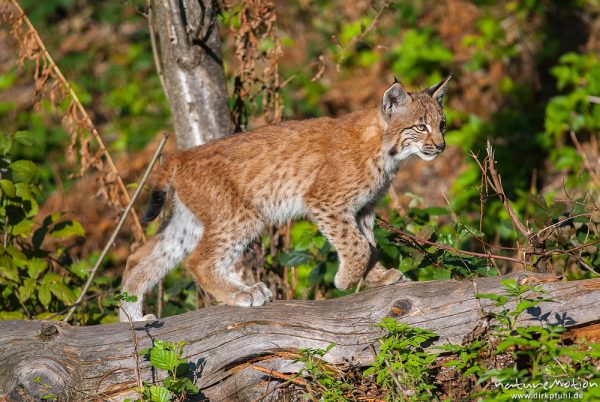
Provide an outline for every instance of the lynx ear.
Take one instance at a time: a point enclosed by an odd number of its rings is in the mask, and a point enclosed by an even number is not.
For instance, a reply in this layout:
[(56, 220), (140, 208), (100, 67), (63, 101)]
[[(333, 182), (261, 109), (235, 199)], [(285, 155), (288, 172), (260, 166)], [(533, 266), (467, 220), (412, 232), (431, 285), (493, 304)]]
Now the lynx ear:
[(443, 98), (447, 90), (448, 83), (452, 76), (451, 72), (447, 77), (437, 84), (423, 91), (432, 97), (443, 107)]
[(394, 83), (385, 91), (383, 97), (383, 101), (382, 108), (384, 115), (388, 120), (402, 107), (406, 104), (411, 101), (410, 95), (408, 93), (400, 83), (396, 79)]

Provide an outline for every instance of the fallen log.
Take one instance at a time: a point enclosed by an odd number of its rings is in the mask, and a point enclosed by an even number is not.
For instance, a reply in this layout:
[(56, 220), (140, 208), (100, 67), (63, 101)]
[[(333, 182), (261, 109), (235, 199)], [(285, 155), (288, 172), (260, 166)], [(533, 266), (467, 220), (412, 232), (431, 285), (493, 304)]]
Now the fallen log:
[[(435, 331), (439, 336), (438, 343), (458, 344), (477, 328), (485, 311), (494, 307), (492, 301), (474, 298), (477, 293), (503, 293), (499, 278), (480, 278), (475, 280), (418, 282), (384, 287), (328, 301), (277, 301), (262, 307), (252, 308), (216, 306), (148, 323), (123, 323), (78, 327), (54, 321), (0, 321), (0, 400), (39, 400), (50, 393), (60, 400), (121, 400), (126, 397), (136, 397), (132, 390), (137, 384), (133, 332), (140, 350), (151, 347), (153, 339), (187, 342), (184, 356), (195, 372), (195, 382), (202, 390), (197, 400), (226, 401), (251, 401), (265, 395), (290, 374), (298, 371), (300, 364), (293, 361), (298, 348), (322, 348), (334, 342), (336, 346), (324, 357), (330, 363), (368, 365), (373, 359), (368, 345), (382, 333), (373, 324), (388, 316), (415, 326)], [(595, 328), (594, 337), (600, 320), (600, 279), (564, 282), (552, 276), (520, 273), (509, 276), (519, 280), (540, 285), (548, 291), (552, 302), (545, 302), (520, 317), (520, 324), (555, 323), (574, 328)], [(140, 358), (140, 375), (144, 382), (160, 381), (160, 373), (156, 373), (148, 362)]]

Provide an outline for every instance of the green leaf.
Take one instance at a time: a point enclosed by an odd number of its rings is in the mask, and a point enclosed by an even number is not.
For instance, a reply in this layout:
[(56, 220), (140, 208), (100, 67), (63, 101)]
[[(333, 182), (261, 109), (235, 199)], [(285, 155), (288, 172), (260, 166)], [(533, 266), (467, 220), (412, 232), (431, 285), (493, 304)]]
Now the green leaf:
[(159, 369), (171, 371), (174, 370), (178, 363), (178, 356), (173, 352), (168, 350), (153, 348), (150, 353), (150, 358), (151, 364), (155, 367)]
[(429, 207), (424, 210), (431, 216), (438, 216), (445, 215), (449, 214), (449, 210), (447, 208), (439, 207)]
[(12, 230), (12, 234), (15, 235), (29, 234), (33, 228), (34, 224), (33, 220), (28, 219), (24, 219), (17, 224), (13, 226)]
[(32, 295), (35, 289), (36, 285), (36, 281), (33, 279), (29, 278), (25, 278), (23, 282), (23, 285), (18, 288), (18, 292), (17, 293), (19, 300), (23, 302), (28, 300)]
[(5, 256), (0, 256), (0, 275), (15, 282), (19, 282), (19, 272), (13, 261), (9, 257)]
[(508, 300), (507, 296), (503, 295), (491, 294), (476, 294), (475, 297), (479, 299), (489, 299), (497, 302), (495, 306), (501, 307), (499, 306), (504, 306)]
[(7, 154), (10, 150), (12, 146), (12, 137), (3, 133), (0, 133), (0, 153), (3, 155)]
[(51, 300), (51, 296), (50, 285), (46, 283), (42, 283), (38, 288), (38, 298), (41, 304), (47, 309)]
[(71, 289), (67, 287), (64, 283), (58, 282), (53, 284), (50, 288), (51, 293), (57, 298), (66, 304), (71, 304), (75, 302), (75, 297)]
[(11, 256), (15, 259), (23, 261), (27, 261), (27, 256), (20, 250), (13, 245), (9, 244), (5, 249), (8, 253)]
[(46, 260), (38, 258), (33, 258), (27, 261), (28, 273), (29, 277), (33, 279), (37, 279), (41, 273), (45, 271), (48, 265)]
[(14, 135), (14, 140), (19, 143), (26, 146), (31, 146), (35, 143), (33, 135), (27, 131), (16, 131)]
[(16, 205), (7, 205), (5, 208), (6, 216), (8, 219), (8, 224), (12, 226), (14, 226), (20, 223), (20, 222), (26, 218), (26, 214), (25, 213), (21, 207)]
[(153, 385), (151, 386), (150, 387), (150, 398), (151, 402), (169, 402), (171, 398), (170, 391), (169, 393), (168, 389), (163, 386), (157, 386)]
[(135, 295), (131, 295), (126, 292), (121, 292), (123, 293), (116, 294), (113, 298), (113, 302), (116, 303), (123, 301), (131, 303), (136, 302), (139, 298)]
[(69, 237), (74, 236), (85, 236), (85, 230), (79, 222), (75, 220), (71, 221), (58, 222), (50, 232), (52, 237), (60, 239)]
[(1, 181), (0, 179), (0, 187), (2, 190), (3, 194), (10, 198), (14, 198), (16, 195), (16, 191), (15, 186), (12, 181), (6, 179), (2, 179)]
[(508, 290), (515, 290), (517, 287), (517, 281), (513, 279), (504, 279), (506, 280), (501, 280), (500, 283)]
[(27, 318), (24, 313), (23, 313), (16, 311), (10, 312), (0, 311), (0, 320), (20, 320), (27, 319)]
[(319, 263), (311, 270), (309, 276), (309, 280), (311, 285), (315, 285), (323, 280), (326, 274), (327, 270), (327, 266), (323, 263)]
[(34, 187), (30, 183), (24, 182), (19, 182), (15, 184), (16, 194), (16, 195), (24, 200), (29, 201), (33, 200), (34, 199), (33, 195), (33, 191), (32, 191)]
[(37, 169), (36, 165), (32, 162), (27, 160), (17, 160), (9, 165), (13, 173), (13, 180), (17, 182), (24, 182), (28, 183), (32, 182), (35, 178), (37, 173)]
[(298, 266), (307, 263), (311, 260), (311, 256), (309, 253), (301, 251), (292, 250), (288, 253), (283, 254), (279, 259), (280, 264), (284, 266)]

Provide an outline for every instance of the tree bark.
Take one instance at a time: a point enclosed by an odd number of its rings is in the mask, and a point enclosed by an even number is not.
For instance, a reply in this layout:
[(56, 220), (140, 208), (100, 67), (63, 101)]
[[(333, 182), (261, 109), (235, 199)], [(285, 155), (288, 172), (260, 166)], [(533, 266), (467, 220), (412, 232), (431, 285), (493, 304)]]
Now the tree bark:
[(212, 0), (149, 0), (149, 27), (157, 69), (172, 112), (172, 117), (178, 148), (183, 149), (202, 144), (208, 141), (222, 137), (233, 132), (233, 127), (228, 106), (228, 98), (220, 47), (221, 43), (217, 23), (218, 4)]
[[(152, 339), (187, 342), (184, 357), (195, 370), (195, 381), (202, 393), (198, 400), (225, 401), (250, 401), (265, 395), (277, 385), (278, 379), (264, 372), (271, 369), (284, 374), (298, 372), (299, 364), (293, 362), (295, 353), (300, 348), (322, 348), (335, 341), (336, 345), (325, 357), (327, 361), (340, 365), (351, 364), (368, 365), (373, 359), (368, 347), (381, 332), (373, 325), (387, 316), (412, 325), (433, 330), (439, 335), (438, 344), (446, 343), (459, 344), (480, 326), (484, 312), (494, 308), (491, 301), (473, 297), (478, 293), (503, 293), (499, 278), (482, 278), (473, 280), (420, 282), (389, 286), (327, 301), (277, 301), (262, 307), (252, 308), (216, 306), (148, 323), (121, 323), (84, 327), (73, 327), (60, 322), (44, 321), (0, 321), (0, 401), (5, 394), (9, 400), (37, 400), (50, 392), (62, 400), (119, 400), (132, 395), (132, 388), (136, 386), (133, 331), (140, 350), (151, 347)], [(564, 282), (548, 275), (534, 274), (512, 274), (519, 281), (544, 286), (553, 302), (546, 302), (522, 315), (518, 324), (529, 325), (541, 322), (588, 328), (587, 336), (598, 337), (598, 328), (590, 325), (600, 321), (600, 279)], [(161, 373), (154, 372), (148, 361), (140, 361), (141, 379), (147, 382), (160, 381)]]

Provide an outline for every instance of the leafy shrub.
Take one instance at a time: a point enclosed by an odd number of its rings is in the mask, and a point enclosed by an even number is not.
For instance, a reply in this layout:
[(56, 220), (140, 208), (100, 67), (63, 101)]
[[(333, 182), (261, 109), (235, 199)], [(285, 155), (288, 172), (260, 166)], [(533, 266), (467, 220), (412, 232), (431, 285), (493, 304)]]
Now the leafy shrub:
[(2, 155), (0, 162), (1, 186), (0, 201), (0, 223), (4, 237), (0, 246), (0, 290), (2, 297), (0, 304), (0, 319), (45, 318), (53, 316), (75, 301), (75, 294), (73, 288), (77, 283), (77, 276), (66, 265), (64, 250), (59, 248), (53, 251), (44, 250), (42, 246), (45, 238), (64, 239), (73, 236), (83, 236), (85, 232), (79, 222), (75, 221), (60, 219), (60, 213), (45, 217), (41, 224), (35, 224), (38, 210), (38, 197), (42, 193), (37, 176), (37, 166), (31, 161), (22, 159), (11, 161), (9, 153), (14, 143), (29, 147), (34, 144), (27, 132), (17, 132), (11, 135), (5, 134), (0, 136), (0, 151)]
[(185, 342), (181, 341), (176, 343), (163, 341), (159, 339), (154, 339), (152, 348), (139, 352), (150, 360), (152, 367), (159, 370), (166, 371), (167, 375), (162, 381), (162, 385), (148, 384), (144, 384), (143, 389), (138, 391), (140, 392), (143, 400), (154, 402), (187, 401), (188, 396), (198, 394), (200, 389), (192, 382), (191, 377), (192, 373), (187, 362), (182, 358)]

